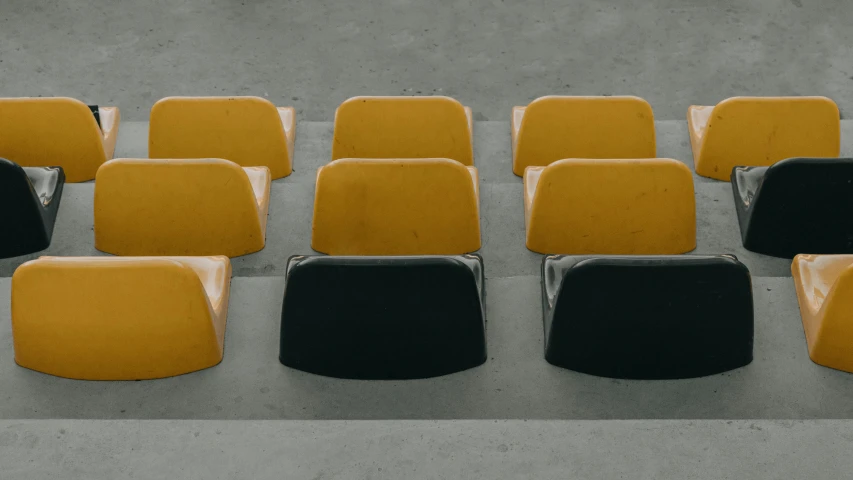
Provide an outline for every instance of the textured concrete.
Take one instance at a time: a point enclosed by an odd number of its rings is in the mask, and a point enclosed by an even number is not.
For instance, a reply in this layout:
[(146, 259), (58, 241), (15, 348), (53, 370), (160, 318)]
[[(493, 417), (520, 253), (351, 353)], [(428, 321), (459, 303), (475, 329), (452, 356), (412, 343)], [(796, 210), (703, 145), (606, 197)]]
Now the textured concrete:
[(9, 96), (70, 95), (95, 103), (120, 105), (127, 119), (144, 120), (153, 102), (166, 95), (249, 94), (264, 96), (277, 103), (295, 105), (303, 119), (330, 120), (336, 105), (351, 95), (447, 94), (472, 106), (479, 120), (505, 120), (512, 106), (546, 94), (635, 94), (648, 98), (660, 119), (684, 119), (689, 104), (712, 104), (732, 95), (828, 95), (837, 101), (844, 112), (853, 108), (853, 41), (853, 2), (846, 0), (612, 0), (514, 2), (509, 0), (429, 1), (401, 0), (359, 2), (357, 6), (334, 0), (202, 0), (122, 2), (111, 0), (3, 0), (0, 4), (0, 94)]
[(306, 422), (148, 421), (0, 421), (0, 460), (4, 478), (213, 480), (218, 479), (472, 479), (508, 478), (549, 480), (614, 479), (656, 480), (665, 479), (848, 479), (853, 466), (853, 421), (550, 421)]
[(819, 366), (809, 360), (791, 278), (754, 278), (755, 316), (754, 362), (743, 368), (703, 378), (668, 381), (626, 381), (595, 377), (555, 367), (544, 361), (539, 277), (488, 279), (486, 283), (488, 361), (480, 367), (433, 379), (402, 381), (359, 381), (328, 378), (288, 368), (278, 363), (278, 338), (284, 283), (283, 277), (233, 278), (223, 363), (203, 371), (167, 379), (132, 382), (99, 382), (62, 379), (24, 369), (14, 364), (9, 314), (9, 279), (0, 279), (0, 386), (0, 418), (179, 419), (685, 419), (788, 419), (853, 418), (853, 375)]

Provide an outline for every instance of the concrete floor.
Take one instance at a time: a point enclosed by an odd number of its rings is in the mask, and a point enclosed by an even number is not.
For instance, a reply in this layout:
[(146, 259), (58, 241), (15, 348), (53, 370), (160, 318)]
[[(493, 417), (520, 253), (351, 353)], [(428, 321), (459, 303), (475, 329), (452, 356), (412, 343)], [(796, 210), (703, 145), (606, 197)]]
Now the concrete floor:
[(490, 480), (501, 478), (549, 480), (612, 479), (658, 480), (663, 479), (848, 479), (853, 468), (853, 421), (517, 421), (367, 421), (363, 422), (245, 421), (53, 421), (0, 421), (0, 462), (3, 478), (25, 478), (218, 480), (223, 479), (455, 479)]
[[(843, 114), (853, 111), (853, 3), (846, 0), (638, 0), (377, 2), (209, 0), (118, 2), (103, 0), (1, 0), (0, 5), (0, 96), (70, 95), (90, 103), (120, 106), (124, 117), (116, 156), (146, 156), (147, 114), (153, 102), (167, 95), (259, 95), (298, 109), (295, 174), (273, 184), (267, 248), (256, 254), (235, 259), (225, 361), (212, 369), (171, 379), (146, 382), (73, 382), (28, 371), (13, 363), (9, 322), (9, 276), (25, 258), (0, 261), (0, 325), (0, 478), (476, 478), (844, 478), (850, 471), (849, 451), (853, 428), (852, 419), (853, 376), (815, 365), (808, 360), (787, 261), (746, 252), (740, 245), (729, 185), (696, 176), (698, 253), (735, 253), (753, 272), (756, 303), (755, 361), (744, 369), (699, 379), (661, 382), (614, 381), (571, 372), (548, 365), (542, 357), (537, 255), (524, 249), (521, 181), (510, 173), (509, 109), (544, 94), (634, 94), (647, 98), (656, 112), (659, 154), (692, 164), (684, 117), (689, 104), (711, 104), (732, 95), (828, 95), (838, 103)], [(362, 94), (441, 94), (453, 96), (475, 109), (475, 160), (480, 170), (483, 241), (489, 321), (489, 360), (481, 367), (435, 379), (407, 382), (363, 382), (328, 379), (288, 369), (277, 362), (275, 338), (287, 255), (310, 252), (309, 237), (314, 171), (329, 159), (333, 109), (347, 97)], [(59, 255), (92, 254), (92, 184), (67, 185), (52, 246), (44, 253)], [(842, 155), (853, 155), (853, 122), (842, 122)]]
[(837, 101), (843, 113), (853, 111), (853, 3), (848, 0), (544, 0), (524, 3), (509, 0), (429, 1), (403, 0), (364, 0), (355, 5), (337, 0), (160, 0), (140, 2), (105, 0), (3, 0), (0, 6), (0, 94), (5, 96), (68, 95), (93, 103), (120, 105), (127, 120), (146, 120), (151, 104), (167, 95), (261, 95), (280, 105), (295, 105), (302, 120), (331, 121), (335, 106), (352, 95), (446, 94), (472, 107), (478, 120), (508, 120), (511, 107), (547, 94), (635, 94), (649, 99), (659, 119), (684, 119), (689, 104), (712, 104), (732, 95), (826, 95)]

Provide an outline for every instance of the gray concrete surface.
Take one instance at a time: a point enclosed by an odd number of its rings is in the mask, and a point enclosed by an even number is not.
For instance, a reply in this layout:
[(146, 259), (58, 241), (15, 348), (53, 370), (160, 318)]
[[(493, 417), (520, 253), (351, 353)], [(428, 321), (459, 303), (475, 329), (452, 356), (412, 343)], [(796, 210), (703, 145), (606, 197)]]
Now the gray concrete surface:
[(828, 95), (836, 100), (844, 113), (853, 108), (853, 32), (849, 27), (853, 4), (848, 0), (610, 0), (514, 2), (507, 0), (441, 1), (392, 0), (359, 2), (358, 7), (334, 0), (199, 0), (135, 2), (104, 0), (68, 0), (63, 2), (4, 0), (0, 5), (0, 95), (69, 95), (94, 103), (120, 105), (126, 119), (144, 120), (153, 102), (166, 95), (249, 94), (264, 96), (277, 103), (294, 105), (303, 119), (330, 121), (334, 107), (347, 97), (364, 94), (447, 94), (472, 106), (479, 120), (503, 120), (513, 106), (546, 94), (636, 94), (649, 99), (659, 119), (684, 119), (688, 104), (712, 104), (732, 95)]
[(48, 421), (0, 421), (0, 460), (5, 478), (214, 480), (219, 479), (291, 480), (310, 479), (539, 479), (543, 480), (624, 479), (647, 480), (672, 479), (848, 479), (853, 466), (853, 421), (403, 421), (333, 422), (215, 421)]
[(232, 282), (223, 362), (213, 368), (173, 378), (133, 382), (101, 382), (61, 379), (25, 369), (14, 364), (9, 311), (10, 279), (0, 279), (0, 389), (0, 419), (53, 418), (100, 419), (752, 419), (792, 419), (853, 418), (853, 375), (815, 365), (809, 359), (791, 278), (754, 278), (755, 320), (754, 362), (743, 368), (703, 378), (668, 381), (624, 381), (591, 376), (552, 366), (544, 360), (539, 278), (534, 276), (486, 279), (488, 361), (483, 365), (463, 372), (430, 379), (402, 381), (362, 381), (327, 378), (288, 368), (278, 363), (278, 338), (284, 283), (283, 277), (235, 277)]

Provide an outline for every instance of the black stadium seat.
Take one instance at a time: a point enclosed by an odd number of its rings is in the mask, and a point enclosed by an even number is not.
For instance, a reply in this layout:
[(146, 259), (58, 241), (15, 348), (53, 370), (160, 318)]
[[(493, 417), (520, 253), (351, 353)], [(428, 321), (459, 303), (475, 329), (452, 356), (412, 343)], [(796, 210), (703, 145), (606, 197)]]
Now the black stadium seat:
[(47, 248), (50, 244), (65, 179), (63, 170), (59, 167), (22, 167), (11, 161), (0, 158), (0, 201), (4, 207), (0, 216), (3, 233), (0, 237), (0, 259), (33, 253)]
[(332, 377), (360, 379), (407, 379), (432, 377), (460, 371), (483, 364), (486, 359), (483, 259), (476, 255), (459, 256), (361, 257), (296, 256), (289, 258), (281, 322), (280, 360), (284, 365), (309, 372)]
[(853, 158), (792, 158), (780, 161), (769, 167), (734, 167), (731, 177), (735, 203), (744, 247), (754, 252), (781, 257), (790, 258), (800, 253), (819, 254), (832, 254), (853, 253)]
[(543, 258), (542, 285), (546, 359), (549, 363), (572, 370), (599, 376), (630, 379), (666, 379), (689, 378), (719, 373), (749, 364), (752, 359), (753, 335), (753, 306), (750, 273), (734, 256), (691, 256), (612, 256), (594, 257), (550, 256)]

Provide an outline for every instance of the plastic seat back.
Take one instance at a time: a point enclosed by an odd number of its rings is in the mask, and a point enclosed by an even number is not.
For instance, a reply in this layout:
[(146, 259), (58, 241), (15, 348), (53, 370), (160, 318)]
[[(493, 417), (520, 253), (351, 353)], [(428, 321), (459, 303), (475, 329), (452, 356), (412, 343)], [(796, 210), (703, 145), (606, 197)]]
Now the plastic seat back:
[(744, 246), (749, 250), (768, 255), (791, 258), (799, 253), (830, 254), (853, 253), (853, 158), (793, 158), (780, 161), (769, 167), (735, 167), (731, 177), (735, 203)]
[(352, 97), (342, 103), (336, 111), (332, 152), (332, 160), (344, 158), (396, 159), (405, 158), (448, 158), (469, 166), (474, 165), (471, 124), (464, 106), (452, 98), (439, 96), (413, 97), (364, 97)]
[(105, 164), (98, 172), (95, 190), (95, 245), (99, 250), (118, 255), (217, 255), (238, 256), (257, 251), (264, 247), (270, 181), (267, 173), (260, 207), (249, 178), (243, 168), (232, 162), (220, 159), (187, 159), (183, 160), (149, 159), (116, 159)]
[(837, 104), (825, 97), (734, 97), (725, 100), (713, 107), (689, 107), (688, 120), (696, 174), (720, 180), (728, 180), (734, 166), (768, 166), (786, 158), (799, 157), (838, 157), (840, 150), (840, 119)]
[(672, 159), (606, 160), (565, 159), (544, 167), (528, 167), (524, 177), (525, 191), (524, 197), (527, 222), (527, 247), (536, 252), (548, 254), (678, 254), (693, 250), (696, 245), (696, 218), (693, 175), (684, 164)]
[(326, 376), (365, 379), (406, 379), (430, 377), (452, 373), (480, 365), (486, 361), (485, 314), (483, 299), (484, 276), (480, 256), (467, 255), (456, 257), (290, 257), (282, 313), (280, 348), (280, 362), (290, 367)]
[(152, 108), (149, 129), (149, 158), (219, 158), (228, 160), (243, 166), (265, 166), (269, 168), (273, 179), (289, 176), (292, 171), (292, 153), (288, 147), (288, 141), (280, 113), (275, 105), (260, 97), (168, 97), (158, 101)]
[(93, 179), (98, 168), (108, 159), (101, 130), (89, 107), (80, 101), (71, 98), (54, 97), (50, 98), (0, 98), (0, 156), (25, 167), (61, 166), (68, 182), (79, 182)]
[(543, 260), (542, 277), (543, 310), (546, 340), (545, 357), (549, 363), (588, 374), (617, 378), (642, 379), (668, 379), (696, 377), (718, 373), (747, 365), (752, 361), (754, 324), (751, 279), (748, 269), (731, 256), (583, 257), (548, 256)]
[(312, 249), (332, 255), (454, 255), (472, 252), (480, 249), (480, 235), (477, 178), (477, 170), (448, 159), (341, 159), (330, 163), (320, 169), (317, 176), (312, 233)]
[(545, 96), (535, 100), (526, 107), (516, 107), (513, 112), (513, 173), (522, 177), (527, 166), (546, 166), (561, 159), (572, 158), (592, 159), (653, 158), (657, 157), (654, 118), (651, 106), (642, 98), (630, 96), (597, 97), (574, 96)]
[(91, 380), (132, 380), (168, 377), (209, 367), (221, 362), (230, 277), (230, 264), (226, 257), (43, 257), (23, 264), (15, 271), (12, 281), (12, 328), (16, 362), (23, 367), (62, 377)]

